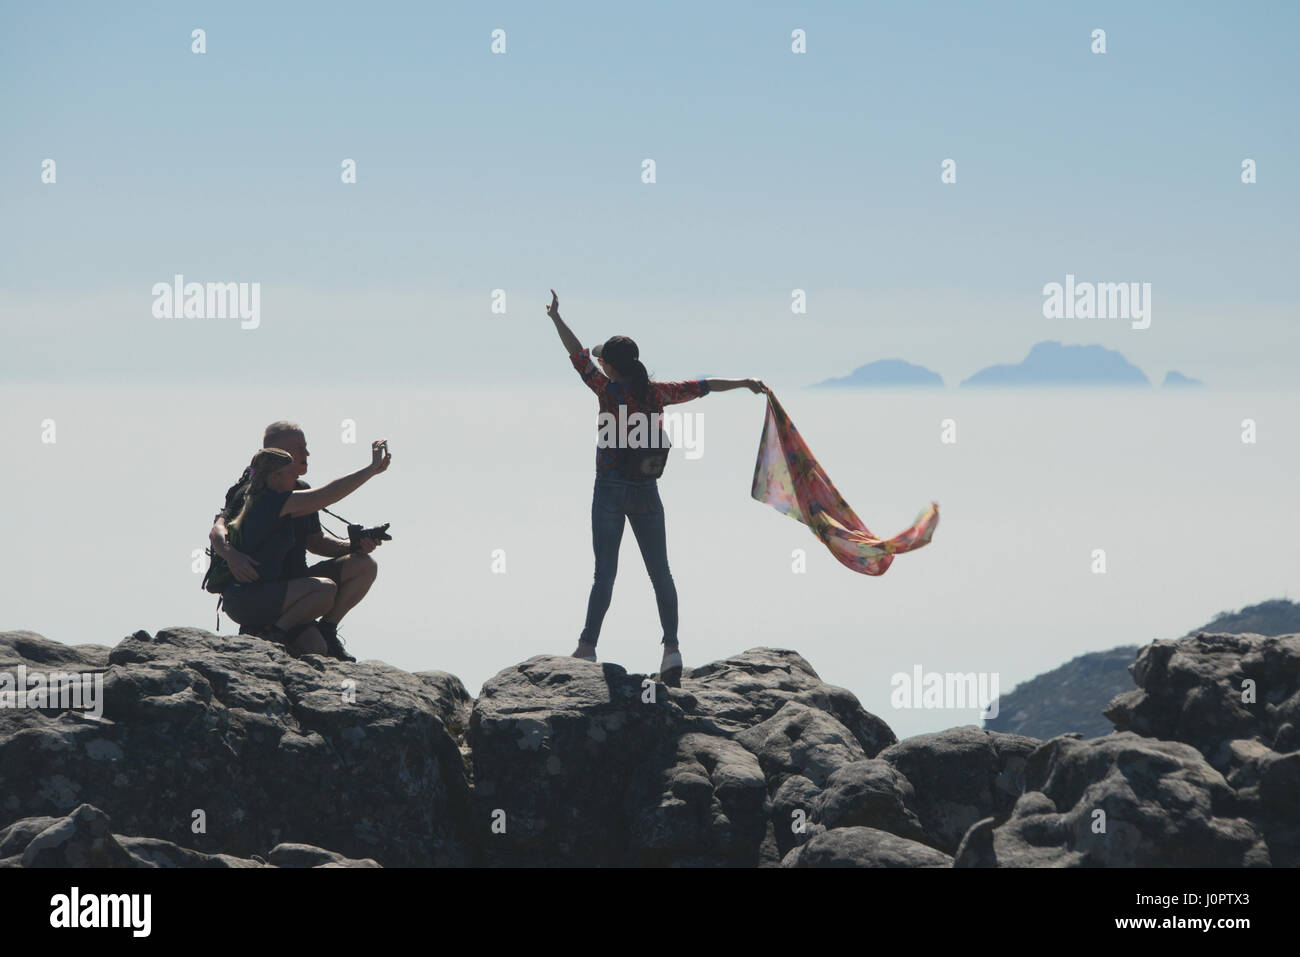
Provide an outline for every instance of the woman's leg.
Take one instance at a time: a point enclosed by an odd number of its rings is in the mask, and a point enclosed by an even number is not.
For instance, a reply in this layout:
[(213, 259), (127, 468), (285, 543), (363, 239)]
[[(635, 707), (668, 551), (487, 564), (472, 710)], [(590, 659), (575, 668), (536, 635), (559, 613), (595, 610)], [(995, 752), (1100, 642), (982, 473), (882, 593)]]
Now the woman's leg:
[(625, 522), (624, 503), (626, 491), (624, 486), (603, 484), (598, 481), (594, 488), (592, 510), (592, 536), (595, 565), (593, 585), (590, 593), (585, 624), (580, 639), (579, 651), (586, 646), (594, 651), (605, 615), (611, 602), (613, 586), (617, 571), (618, 554)]
[(676, 650), (678, 643), (678, 596), (667, 560), (665, 514), (656, 484), (633, 491), (639, 501), (636, 507), (629, 505), (628, 518), (637, 541), (654, 589), (663, 633), (662, 642), (667, 650)]
[(289, 580), (282, 613), (274, 625), (287, 633), (302, 625), (310, 625), (298, 634), (291, 650), (298, 654), (326, 654), (327, 647), (323, 637), (314, 626), (314, 620), (329, 609), (334, 603), (337, 587), (330, 579), (306, 577)]

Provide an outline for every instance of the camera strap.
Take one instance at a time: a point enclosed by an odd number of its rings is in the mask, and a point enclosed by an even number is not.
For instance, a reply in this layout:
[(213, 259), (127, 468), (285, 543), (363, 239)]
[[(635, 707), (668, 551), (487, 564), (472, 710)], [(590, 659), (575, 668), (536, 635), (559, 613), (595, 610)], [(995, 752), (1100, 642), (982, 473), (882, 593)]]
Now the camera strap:
[(352, 524), (346, 519), (340, 516), (326, 508), (322, 507), (320, 510), (338, 520), (343, 522), (346, 525)]
[[(349, 521), (326, 508), (319, 509), (334, 518), (344, 523), (345, 526), (352, 525)], [(335, 538), (342, 538), (346, 536), (339, 536), (331, 531)]]

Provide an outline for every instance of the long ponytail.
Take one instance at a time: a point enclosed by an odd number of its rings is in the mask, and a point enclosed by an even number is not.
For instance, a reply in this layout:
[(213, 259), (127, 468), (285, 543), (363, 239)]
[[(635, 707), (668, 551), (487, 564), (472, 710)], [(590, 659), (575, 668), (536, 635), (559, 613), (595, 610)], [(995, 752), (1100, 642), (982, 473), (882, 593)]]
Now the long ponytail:
[(623, 374), (627, 376), (629, 391), (638, 401), (644, 403), (649, 401), (651, 394), (648, 371), (638, 359), (633, 359), (628, 361), (628, 368)]

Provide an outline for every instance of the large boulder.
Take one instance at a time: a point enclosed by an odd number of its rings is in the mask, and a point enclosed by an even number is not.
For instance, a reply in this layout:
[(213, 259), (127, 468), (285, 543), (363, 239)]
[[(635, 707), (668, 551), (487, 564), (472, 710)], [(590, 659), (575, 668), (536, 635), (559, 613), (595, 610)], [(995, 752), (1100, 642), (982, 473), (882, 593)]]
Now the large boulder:
[(846, 727), (830, 714), (790, 700), (772, 717), (736, 735), (736, 740), (757, 756), (772, 790), (778, 788), (788, 776), (798, 774), (821, 789), (832, 773), (842, 766), (867, 757), (858, 741)]
[(248, 857), (285, 842), (326, 846), (352, 859), (372, 858), (384, 864), (468, 864), (465, 836), (469, 794), (463, 757), (446, 727), (467, 695), (447, 682), (430, 681), (377, 662), (346, 663), (314, 655), (294, 660), (280, 646), (251, 637), (176, 628), (130, 636), (105, 656), (99, 648), (71, 650), (30, 633), (0, 634), (0, 671), (80, 668), (102, 681), (102, 715), (60, 706), (0, 710), (0, 825), (33, 816), (64, 816), (84, 802), (102, 808), (121, 832), (162, 840), (203, 852)]
[(301, 844), (277, 846), (270, 851), (267, 861), (257, 857), (245, 859), (223, 854), (205, 854), (159, 839), (127, 836), (113, 833), (110, 819), (103, 811), (84, 803), (62, 818), (46, 817), (25, 818), (0, 830), (0, 867), (73, 867), (146, 868), (188, 867), (211, 868), (288, 867), (378, 867), (373, 860), (353, 860), (324, 849)]
[(735, 739), (758, 758), (771, 797), (770, 818), (773, 838), (780, 855), (831, 827), (866, 825), (893, 831), (907, 838), (933, 844), (908, 805), (915, 795), (906, 777), (882, 761), (869, 758), (854, 733), (829, 713), (790, 699), (773, 717), (737, 734)]
[(650, 786), (629, 788), (625, 811), (629, 825), (627, 861), (647, 865), (707, 865), (753, 866), (759, 863), (767, 825), (767, 793), (763, 774), (756, 757), (735, 741), (720, 736), (695, 732), (682, 734), (676, 741), (671, 765), (665, 768), (662, 761), (652, 759), (637, 775)]
[(1006, 816), (1024, 789), (1023, 774), (1028, 758), (1042, 742), (1024, 736), (986, 731), (970, 725), (911, 737), (880, 752), (879, 759), (895, 767), (906, 779), (915, 793), (909, 803), (934, 846), (948, 853), (954, 853), (967, 830), (984, 816)]
[(857, 826), (832, 829), (814, 836), (805, 843), (790, 851), (782, 861), (782, 866), (796, 868), (821, 867), (885, 868), (944, 868), (952, 866), (952, 858), (930, 846), (912, 841), (888, 832), (868, 827)]
[(1063, 735), (1044, 744), (1031, 755), (1023, 772), (1025, 791), (1002, 823), (992, 817), (973, 823), (956, 854), (955, 866), (1040, 867), (1267, 866), (1271, 860), (1261, 832), (1242, 815), (1241, 803), (1222, 775), (1208, 764), (1196, 749), (1181, 743), (1150, 740), (1127, 732), (1084, 741)]
[[(718, 854), (721, 862), (751, 853), (737, 848), (736, 839), (752, 830), (743, 819), (752, 812), (754, 785), (762, 783), (756, 762), (732, 744), (711, 721), (686, 715), (660, 683), (611, 663), (597, 664), (570, 657), (537, 656), (501, 672), (485, 683), (472, 711), (467, 738), (473, 756), (475, 811), (471, 827), (487, 864), (611, 864), (660, 862), (673, 853)], [(728, 810), (741, 820), (732, 823)]]
[(719, 727), (731, 732), (742, 731), (772, 717), (791, 701), (825, 712), (845, 726), (869, 758), (898, 740), (885, 721), (866, 711), (855, 696), (846, 689), (825, 683), (807, 661), (794, 651), (761, 647), (689, 670), (680, 691), (673, 691), (673, 697), (685, 713), (710, 717)]
[(872, 827), (916, 842), (933, 845), (937, 840), (924, 829), (916, 809), (918, 802), (914, 786), (896, 767), (884, 760), (877, 758), (855, 761), (838, 768), (827, 779), (825, 787), (818, 796), (814, 808), (814, 819), (825, 828)]
[(771, 798), (790, 780), (808, 780), (810, 790), (797, 806), (807, 815), (825, 780), (841, 764), (863, 759), (896, 739), (884, 723), (866, 712), (850, 692), (824, 684), (808, 664), (793, 652), (760, 648), (687, 672), (676, 690), (610, 663), (596, 664), (568, 657), (538, 656), (501, 672), (485, 684), (471, 714), (467, 743), (473, 757), (475, 803), (474, 832), (485, 862), (523, 864), (603, 864), (776, 865), (791, 843), (789, 806)]
[(1280, 754), (1300, 749), (1300, 635), (1270, 637), (1248, 634), (1201, 634), (1176, 640), (1158, 640), (1143, 648), (1130, 670), (1138, 689), (1114, 697), (1106, 713), (1117, 729), (1159, 739), (1184, 742), (1197, 748), (1217, 768), (1229, 774), (1237, 763), (1230, 743), (1239, 739), (1254, 739)]
[(1300, 783), (1294, 769), (1300, 766), (1300, 635), (1263, 636), (1254, 634), (1198, 633), (1175, 641), (1156, 641), (1142, 650), (1131, 670), (1138, 689), (1115, 697), (1106, 713), (1118, 728), (1149, 737), (1182, 742), (1195, 747), (1236, 791), (1242, 814), (1252, 820), (1265, 836), (1274, 866), (1300, 866)]

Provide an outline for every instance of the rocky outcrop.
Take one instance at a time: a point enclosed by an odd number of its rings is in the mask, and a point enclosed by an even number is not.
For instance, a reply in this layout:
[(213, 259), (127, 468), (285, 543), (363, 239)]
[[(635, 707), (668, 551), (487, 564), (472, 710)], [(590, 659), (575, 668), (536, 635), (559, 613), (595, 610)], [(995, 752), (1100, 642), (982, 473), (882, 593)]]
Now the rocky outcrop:
[[(468, 736), (475, 784), (475, 823), (485, 864), (546, 864), (581, 862), (605, 865), (774, 865), (793, 840), (786, 840), (791, 818), (773, 814), (771, 797), (792, 774), (806, 771), (822, 782), (840, 756), (863, 757), (896, 740), (886, 724), (865, 711), (849, 691), (824, 684), (806, 660), (790, 651), (758, 649), (695, 669), (677, 690), (609, 663), (594, 664), (567, 657), (538, 656), (500, 673), (486, 683), (472, 711)], [(780, 742), (787, 721), (829, 729), (824, 754), (809, 742), (782, 752)]]
[(302, 844), (283, 844), (271, 849), (266, 858), (255, 857), (246, 859), (223, 854), (204, 854), (162, 840), (113, 834), (108, 816), (101, 810), (88, 804), (82, 804), (63, 818), (47, 817), (25, 818), (0, 830), (0, 867), (116, 867), (139, 868), (188, 867), (234, 868), (251, 867), (312, 868), (317, 867), (378, 867), (374, 860), (353, 860), (323, 849)]
[(1202, 634), (1176, 641), (1157, 641), (1143, 649), (1131, 670), (1138, 689), (1116, 696), (1105, 713), (1119, 730), (1130, 730), (1149, 737), (1185, 742), (1198, 748), (1215, 767), (1227, 773), (1236, 768), (1239, 760), (1231, 742), (1246, 739), (1258, 741), (1274, 751), (1293, 751), (1300, 747), (1300, 636), (1273, 638), (1244, 634)]
[(1300, 635), (1268, 637), (1253, 634), (1199, 634), (1175, 641), (1157, 641), (1143, 649), (1132, 669), (1137, 689), (1114, 698), (1106, 713), (1118, 729), (1191, 746), (1232, 788), (1245, 814), (1264, 832), (1275, 864), (1300, 865), (1300, 645)]
[(788, 867), (944, 868), (952, 866), (952, 858), (923, 844), (903, 838), (889, 832), (869, 827), (855, 826), (835, 829), (818, 835), (792, 852), (783, 863)]
[(261, 639), (178, 628), (151, 635), (139, 631), (109, 651), (97, 646), (66, 647), (25, 632), (0, 635), (0, 672), (82, 672), (102, 685), (102, 716), (70, 708), (17, 708), (0, 710), (0, 826), (25, 817), (63, 816), (84, 802), (104, 810), (120, 833), (160, 839), (204, 853), (249, 857), (285, 842), (317, 845), (356, 859), (374, 858), (386, 864), (467, 864), (465, 837), (469, 792), (464, 759), (446, 723), (455, 723), (466, 694), (446, 680), (422, 678), (376, 662), (349, 663), (313, 656), (297, 660)]
[(972, 826), (956, 856), (956, 866), (1094, 866), (1117, 867), (1183, 866), (1230, 867), (1269, 865), (1269, 851), (1259, 830), (1243, 816), (1244, 808), (1227, 782), (1190, 746), (1123, 733), (1087, 741), (1061, 736), (1034, 750), (1024, 776), (1024, 791), (1000, 826), (991, 817), (985, 827)]
[(678, 689), (611, 664), (541, 655), (502, 670), (473, 699), (457, 679), (443, 672), (406, 673), (378, 662), (288, 657), (279, 646), (248, 637), (176, 628), (130, 636), (114, 647), (61, 645), (28, 632), (0, 634), (0, 676), (18, 671), (85, 675), (102, 685), (101, 714), (51, 696), (0, 710), (0, 864), (7, 866), (288, 867), (526, 865), (835, 867), (1293, 865), (1299, 861), (1300, 752), (1294, 739), (1300, 690), (1300, 637), (1202, 635), (1143, 648), (1133, 667), (1134, 691), (1116, 697), (1108, 712), (1120, 731), (1089, 740), (1071, 734), (1045, 740), (966, 726), (898, 741), (887, 725), (793, 651), (759, 648), (688, 671)]
[(1022, 793), (1007, 817), (989, 817), (971, 826), (955, 856), (956, 866), (1295, 866), (1300, 863), (1300, 746), (1295, 734), (1300, 710), (1300, 635), (1199, 634), (1176, 640), (1159, 640), (1143, 648), (1130, 669), (1136, 688), (1116, 696), (1105, 711), (1117, 732), (1088, 741), (1061, 735), (1034, 749), (1023, 770)]
[[(1056, 668), (1021, 683), (1000, 698), (998, 717), (985, 719), (982, 726), (987, 730), (1025, 735), (1045, 740), (1064, 734), (1080, 733), (1085, 739), (1109, 734), (1114, 728), (1103, 712), (1114, 697), (1135, 689), (1130, 671), (1140, 649), (1139, 645), (1126, 645), (1107, 650), (1083, 654)], [(1300, 632), (1300, 604), (1284, 599), (1274, 599), (1220, 614), (1208, 623), (1189, 631), (1180, 637), (1192, 637), (1198, 634), (1253, 634), (1265, 636), (1284, 636)]]
[(879, 757), (897, 769), (911, 783), (916, 795), (914, 803), (921, 823), (934, 845), (949, 854), (954, 853), (967, 830), (986, 815), (1005, 816), (1024, 789), (1023, 774), (1028, 758), (1042, 742), (1028, 737), (990, 732), (967, 726), (912, 737), (883, 751)]

